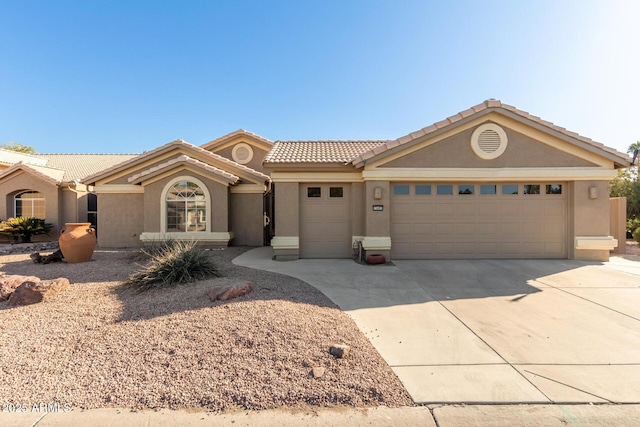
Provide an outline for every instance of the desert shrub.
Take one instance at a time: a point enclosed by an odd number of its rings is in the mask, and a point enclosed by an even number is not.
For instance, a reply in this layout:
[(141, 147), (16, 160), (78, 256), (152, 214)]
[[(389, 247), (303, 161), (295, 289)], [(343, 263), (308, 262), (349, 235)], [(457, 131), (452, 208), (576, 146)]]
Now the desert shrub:
[(175, 286), (181, 284), (188, 283), (214, 276), (219, 276), (219, 270), (210, 254), (202, 248), (197, 247), (195, 241), (185, 241), (175, 240), (166, 242), (166, 244), (158, 248), (156, 253), (148, 253), (149, 263), (139, 271), (133, 274), (124, 282), (122, 286), (134, 288), (142, 292), (154, 288)]
[(632, 236), (636, 242), (640, 243), (640, 228), (636, 228), (634, 232), (633, 231)]
[(627, 231), (632, 235), (636, 230), (640, 228), (640, 218), (629, 218), (631, 219), (627, 219), (626, 226)]
[(143, 261), (151, 259), (154, 256), (162, 254), (165, 251), (170, 248), (175, 244), (175, 240), (171, 239), (167, 239), (163, 240), (153, 240), (145, 241), (142, 248), (132, 253), (131, 258), (136, 261)]

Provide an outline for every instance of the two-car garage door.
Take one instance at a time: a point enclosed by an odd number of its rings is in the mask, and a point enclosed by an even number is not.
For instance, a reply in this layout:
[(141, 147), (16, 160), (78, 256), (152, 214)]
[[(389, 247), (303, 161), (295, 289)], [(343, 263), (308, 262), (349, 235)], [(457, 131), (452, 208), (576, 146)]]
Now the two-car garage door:
[(391, 224), (392, 258), (400, 259), (441, 258), (567, 258), (567, 187), (565, 183), (534, 183), (499, 183), (452, 184), (438, 183), (394, 183), (391, 190)]

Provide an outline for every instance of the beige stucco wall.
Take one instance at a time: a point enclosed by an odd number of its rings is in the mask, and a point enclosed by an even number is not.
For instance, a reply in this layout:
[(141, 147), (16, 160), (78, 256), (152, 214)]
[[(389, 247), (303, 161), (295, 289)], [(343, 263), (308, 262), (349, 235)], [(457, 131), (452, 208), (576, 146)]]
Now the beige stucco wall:
[(299, 236), (299, 183), (277, 183), (275, 187), (275, 230), (276, 236)]
[(140, 235), (144, 229), (144, 201), (143, 194), (115, 194), (103, 193), (98, 195), (98, 206), (97, 229), (98, 245), (101, 247), (141, 247)]
[(507, 135), (508, 143), (505, 151), (498, 159), (488, 160), (480, 159), (473, 151), (470, 144), (471, 136), (475, 128), (468, 129), (448, 138), (381, 165), (382, 168), (398, 167), (459, 168), (486, 168), (509, 167), (587, 167), (595, 165), (587, 161), (571, 155), (519, 133), (502, 126)]
[(351, 193), (352, 211), (352, 236), (365, 236), (365, 206), (366, 202), (365, 195), (365, 183), (352, 183)]
[(626, 240), (626, 211), (627, 201), (626, 197), (615, 197), (609, 199), (610, 205), (610, 235), (618, 240), (618, 246), (611, 252), (618, 254), (626, 254), (626, 244), (624, 243)]
[[(390, 199), (390, 181), (367, 181), (365, 184), (365, 213), (366, 217), (365, 228), (365, 235), (368, 237), (390, 237), (390, 216), (391, 212)], [(380, 188), (382, 192), (382, 199), (374, 199), (374, 192), (376, 187)], [(373, 211), (373, 205), (383, 205), (383, 211)]]
[[(240, 143), (245, 143), (251, 146), (253, 152), (253, 156), (252, 160), (243, 165), (260, 172), (264, 173), (264, 169), (262, 163), (267, 153), (267, 151), (242, 141), (237, 142)], [(232, 152), (234, 147), (238, 144), (234, 144), (219, 151), (215, 151), (215, 154), (219, 155), (228, 159), (233, 160)]]
[(263, 242), (263, 194), (237, 194), (231, 193), (230, 198), (231, 205), (230, 208), (231, 230), (235, 234), (231, 244), (235, 246), (262, 246)]
[[(569, 222), (572, 233), (572, 239), (568, 248), (573, 248), (573, 254), (570, 253), (570, 258), (589, 260), (594, 260), (605, 261), (609, 259), (609, 250), (585, 250), (575, 249), (574, 240), (576, 236), (597, 236), (604, 237), (609, 236), (609, 232), (610, 222), (609, 218), (610, 210), (609, 202), (608, 181), (576, 181), (571, 184), (570, 213), (571, 217)], [(595, 199), (589, 199), (589, 187), (596, 187), (599, 196)]]

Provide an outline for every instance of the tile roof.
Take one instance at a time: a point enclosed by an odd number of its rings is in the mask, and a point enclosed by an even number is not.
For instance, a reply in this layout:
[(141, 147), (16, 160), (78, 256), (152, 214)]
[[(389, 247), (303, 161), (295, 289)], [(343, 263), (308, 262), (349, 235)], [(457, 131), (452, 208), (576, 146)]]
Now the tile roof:
[(8, 165), (12, 165), (21, 162), (25, 164), (46, 165), (47, 159), (41, 157), (37, 155), (33, 155), (0, 148), (0, 164)]
[(207, 150), (212, 148), (234, 137), (242, 135), (247, 136), (259, 140), (264, 143), (270, 146), (273, 145), (273, 142), (263, 137), (251, 132), (247, 131), (243, 129), (239, 129), (235, 131), (223, 136), (202, 145), (200, 147)]
[(529, 120), (569, 137), (580, 141), (590, 146), (603, 151), (619, 159), (619, 163), (627, 165), (630, 159), (627, 155), (607, 146), (547, 121), (515, 107), (494, 99), (489, 99), (482, 103), (460, 112), (443, 120), (399, 138), (395, 140), (386, 142), (385, 144), (365, 152), (360, 153), (352, 162), (355, 166), (361, 166), (369, 159), (394, 148), (405, 144), (449, 126), (459, 121), (479, 113), (502, 109)]
[(80, 180), (87, 176), (121, 163), (137, 156), (136, 154), (39, 154), (40, 157), (47, 159), (47, 166), (65, 171), (64, 181)]
[(20, 162), (0, 172), (0, 178), (7, 176), (17, 170), (23, 170), (41, 178), (42, 179), (56, 185), (60, 184), (63, 180), (65, 171), (38, 165), (26, 164)]
[(83, 182), (87, 184), (94, 182), (100, 179), (133, 166), (144, 159), (150, 158), (165, 151), (168, 151), (176, 147), (181, 147), (198, 153), (204, 156), (241, 171), (253, 176), (258, 179), (264, 181), (270, 181), (269, 176), (253, 169), (237, 163), (231, 160), (189, 143), (183, 140), (179, 139), (163, 145), (157, 148), (134, 157), (119, 164), (106, 168), (95, 173), (84, 177)]
[(271, 150), (264, 159), (264, 164), (275, 163), (349, 163), (360, 154), (389, 142), (385, 140), (369, 140), (365, 141), (276, 141)]
[(181, 155), (172, 159), (171, 159), (164, 163), (160, 164), (138, 173), (128, 178), (129, 183), (138, 183), (145, 179), (156, 175), (178, 164), (189, 164), (205, 170), (217, 175), (223, 178), (230, 183), (234, 184), (241, 179), (239, 177), (223, 170), (197, 160), (185, 155)]

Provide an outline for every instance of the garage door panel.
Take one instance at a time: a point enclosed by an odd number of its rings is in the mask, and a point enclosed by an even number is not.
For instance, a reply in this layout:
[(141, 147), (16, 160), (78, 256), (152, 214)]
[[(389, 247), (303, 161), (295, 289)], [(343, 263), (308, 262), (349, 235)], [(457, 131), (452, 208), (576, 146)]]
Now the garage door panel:
[[(434, 194), (417, 196), (410, 184), (411, 192), (400, 197), (392, 198), (391, 216), (392, 258), (472, 258), (476, 257), (499, 258), (563, 258), (567, 256), (567, 218), (566, 195), (524, 194), (522, 183), (517, 194), (482, 195), (477, 193), (470, 195), (442, 195)], [(545, 186), (541, 183), (543, 194)]]
[(453, 217), (455, 214), (455, 205), (451, 203), (441, 203), (443, 204), (438, 204), (434, 206), (435, 216), (438, 217)]

